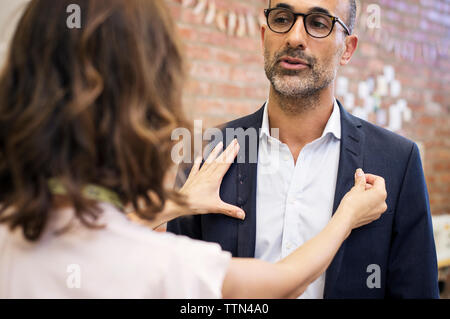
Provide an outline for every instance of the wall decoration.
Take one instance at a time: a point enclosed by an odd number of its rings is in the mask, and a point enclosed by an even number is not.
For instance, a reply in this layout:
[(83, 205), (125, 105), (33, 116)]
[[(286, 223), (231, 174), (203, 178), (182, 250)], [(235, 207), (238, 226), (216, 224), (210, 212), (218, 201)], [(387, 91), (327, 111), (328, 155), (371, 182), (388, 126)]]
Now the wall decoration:
[[(432, 41), (421, 41), (419, 36), (414, 40), (410, 37), (406, 37), (400, 31), (388, 27), (389, 22), (386, 21), (374, 27), (371, 21), (370, 6), (374, 4), (361, 5), (358, 0), (359, 11), (359, 15), (356, 33), (364, 34), (372, 42), (385, 50), (386, 52), (394, 55), (396, 59), (413, 63), (425, 63), (433, 66), (440, 59), (445, 59), (450, 57), (450, 42), (448, 37), (442, 37)], [(409, 33), (414, 33), (421, 34), (428, 39), (426, 32), (421, 27), (408, 24)], [(381, 14), (382, 19), (385, 15)]]
[(190, 8), (195, 15), (204, 15), (203, 23), (206, 25), (210, 25), (214, 24), (218, 30), (225, 33), (230, 36), (244, 37), (248, 36), (251, 37), (255, 37), (258, 33), (259, 28), (267, 22), (262, 10), (250, 10), (223, 9), (218, 6), (216, 0), (179, 0), (183, 8)]
[(436, 243), (436, 248), (439, 268), (450, 267), (450, 214), (446, 214), (438, 216), (433, 216), (434, 235)]
[[(406, 100), (400, 98), (402, 89), (401, 84), (396, 78), (395, 68), (389, 65), (384, 67), (384, 73), (359, 82), (357, 86), (357, 94), (359, 105), (355, 105), (355, 95), (349, 91), (350, 81), (347, 77), (338, 77), (336, 83), (336, 95), (341, 98), (347, 110), (352, 112), (352, 114), (365, 120), (372, 120), (377, 124), (395, 132), (402, 130), (404, 123), (412, 121), (412, 110), (409, 108)], [(386, 109), (381, 107), (382, 103), (384, 99), (392, 100), (399, 99), (393, 104)]]

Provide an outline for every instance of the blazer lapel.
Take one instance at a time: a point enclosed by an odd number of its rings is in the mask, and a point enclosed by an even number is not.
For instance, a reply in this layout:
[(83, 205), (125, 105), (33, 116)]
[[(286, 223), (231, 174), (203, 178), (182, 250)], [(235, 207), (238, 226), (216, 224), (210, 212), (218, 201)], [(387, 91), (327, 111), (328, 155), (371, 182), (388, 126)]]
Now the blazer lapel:
[[(363, 155), (363, 148), (365, 140), (365, 136), (361, 129), (361, 124), (360, 120), (346, 112), (338, 101), (341, 112), (341, 123), (342, 135), (340, 157), (334, 203), (333, 208), (333, 214), (335, 213), (342, 199), (345, 195), (354, 185), (354, 175), (357, 168), (364, 168)], [(335, 257), (327, 271), (326, 276), (324, 297), (326, 298), (330, 294), (336, 283), (342, 265), (343, 257), (345, 253), (345, 241), (335, 256)]]
[[(241, 147), (241, 151), (238, 156), (236, 183), (237, 187), (237, 204), (246, 212), (246, 219), (243, 221), (238, 221), (238, 234), (237, 257), (246, 258), (254, 258), (256, 235), (256, 202), (257, 180), (257, 161), (251, 162), (252, 157), (250, 155), (251, 145), (249, 145), (249, 140), (239, 139), (241, 146), (245, 143), (245, 148)], [(259, 133), (262, 123), (262, 119), (264, 111), (264, 107), (244, 120), (237, 128), (241, 128), (245, 130), (251, 129), (256, 130), (257, 136), (256, 144), (257, 155), (259, 150)]]

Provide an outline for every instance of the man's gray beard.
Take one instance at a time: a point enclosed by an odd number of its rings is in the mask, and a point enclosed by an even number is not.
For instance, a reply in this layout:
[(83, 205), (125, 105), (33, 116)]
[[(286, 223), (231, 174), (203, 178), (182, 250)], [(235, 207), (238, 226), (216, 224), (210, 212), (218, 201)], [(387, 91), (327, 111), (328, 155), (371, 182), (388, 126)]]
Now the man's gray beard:
[[(277, 72), (274, 67), (266, 67), (266, 75), (277, 93), (287, 98), (306, 97), (317, 95), (321, 91), (329, 86), (335, 78), (335, 74), (329, 74), (332, 72), (318, 71), (313, 69), (300, 71), (285, 71)], [(305, 74), (305, 76), (300, 75), (302, 72), (310, 72), (309, 76)]]
[[(289, 71), (277, 69), (278, 65), (269, 65), (266, 63), (265, 67), (266, 75), (276, 93), (283, 99), (290, 100), (302, 100), (302, 103), (298, 103), (298, 107), (306, 108), (310, 109), (315, 107), (318, 101), (319, 94), (333, 82), (336, 76), (336, 72), (327, 72), (324, 70), (315, 70), (314, 67), (300, 71)], [(295, 106), (286, 104), (281, 107), (289, 108), (287, 111), (296, 113), (303, 110), (294, 109), (290, 110)], [(306, 74), (301, 75), (301, 71)]]

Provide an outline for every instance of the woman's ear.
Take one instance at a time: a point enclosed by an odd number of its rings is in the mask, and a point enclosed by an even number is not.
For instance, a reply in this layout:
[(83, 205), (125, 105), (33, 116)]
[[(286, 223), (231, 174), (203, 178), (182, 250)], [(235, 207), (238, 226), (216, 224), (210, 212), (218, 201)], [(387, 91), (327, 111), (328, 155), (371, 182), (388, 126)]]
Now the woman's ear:
[(345, 42), (345, 50), (341, 58), (340, 64), (343, 66), (348, 64), (357, 48), (358, 43), (359, 39), (356, 35), (351, 35), (346, 37)]

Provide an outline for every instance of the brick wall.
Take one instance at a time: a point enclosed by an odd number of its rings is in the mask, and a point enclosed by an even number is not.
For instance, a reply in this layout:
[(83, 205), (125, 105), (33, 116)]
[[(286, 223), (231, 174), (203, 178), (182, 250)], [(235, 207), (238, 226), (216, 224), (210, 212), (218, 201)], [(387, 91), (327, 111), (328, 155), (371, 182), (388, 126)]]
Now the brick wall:
[[(402, 89), (395, 97), (372, 94), (376, 101), (375, 111), (367, 113), (367, 119), (390, 129), (390, 107), (400, 101), (407, 104), (410, 114), (402, 113), (402, 127), (396, 127), (394, 131), (417, 142), (421, 148), (433, 215), (450, 213), (450, 95), (449, 91), (450, 73), (449, 51), (450, 31), (450, 0), (381, 0), (360, 2), (358, 25), (356, 32), (360, 38), (359, 48), (350, 65), (340, 69), (339, 77), (347, 79), (348, 85), (346, 91), (355, 97), (354, 107), (349, 110), (359, 114), (357, 106), (364, 106), (365, 101), (358, 96), (360, 83), (373, 79), (376, 85), (378, 77), (386, 73), (385, 66), (391, 66)], [(263, 70), (263, 58), (259, 34), (241, 37), (223, 32), (214, 24), (205, 24), (206, 11), (195, 15), (196, 0), (188, 7), (181, 7), (181, 1), (166, 0), (170, 6), (184, 42), (190, 68), (190, 75), (184, 96), (185, 108), (192, 119), (203, 119), (206, 126), (212, 126), (256, 111), (267, 98), (269, 84)], [(253, 13), (256, 17), (267, 4), (265, 0), (216, 1), (217, 8), (238, 13)], [(380, 19), (379, 29), (376, 11), (379, 7)], [(340, 93), (339, 100), (346, 102), (346, 96)]]

